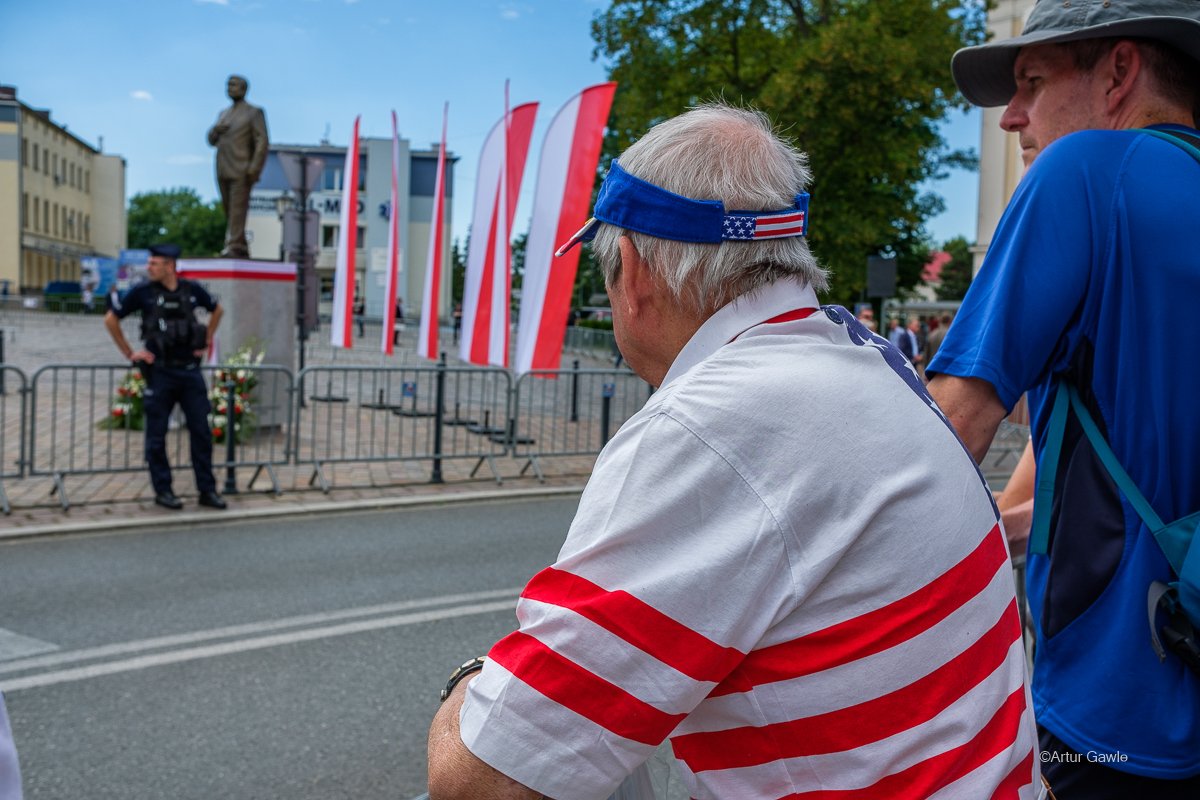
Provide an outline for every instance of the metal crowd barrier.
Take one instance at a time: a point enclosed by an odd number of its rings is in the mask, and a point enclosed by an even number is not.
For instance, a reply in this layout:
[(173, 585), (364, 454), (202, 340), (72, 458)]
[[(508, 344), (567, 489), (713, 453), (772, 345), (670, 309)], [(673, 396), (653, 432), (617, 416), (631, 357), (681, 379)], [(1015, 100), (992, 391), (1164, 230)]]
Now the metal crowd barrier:
[[(92, 365), (48, 365), (37, 370), (30, 380), (27, 432), (27, 475), (52, 477), (52, 495), (56, 493), (64, 510), (70, 506), (66, 488), (66, 476), (81, 476), (145, 470), (144, 433), (113, 421), (129, 418), (114, 407), (124, 383), (133, 373), (128, 363)], [(253, 405), (260, 416), (259, 426), (235, 442), (232, 460), (225, 445), (214, 446), (214, 469), (250, 466), (270, 472), (276, 493), (280, 490), (272, 466), (288, 463), (292, 419), (290, 397), (292, 376), (286, 368), (270, 365), (257, 365), (253, 369), (259, 380)], [(175, 471), (191, 468), (187, 431), (177, 410), (167, 437), (168, 456)], [(211, 393), (213, 374), (220, 369), (247, 369), (239, 365), (204, 367)]]
[(23, 478), (25, 463), (25, 432), (27, 428), (26, 412), (27, 378), (20, 369), (0, 363), (0, 513), (11, 514), (11, 507), (4, 489), (4, 478)]
[(333, 464), (431, 460), (431, 482), (442, 482), (442, 459), (477, 458), (472, 475), (486, 462), (499, 483), (501, 479), (494, 460), (508, 451), (511, 376), (504, 370), (473, 367), (449, 367), (443, 362), (435, 366), (399, 367), (321, 365), (306, 368), (297, 375), (297, 419), (293, 449), (296, 465), (313, 465), (309, 486), (317, 481), (325, 493), (332, 487), (328, 467)]
[(531, 371), (517, 381), (515, 401), (516, 423), (512, 451), (514, 457), (527, 460), (520, 474), (532, 467), (539, 480), (545, 480), (538, 459), (556, 456), (574, 456), (598, 453), (622, 424), (645, 404), (652, 391), (650, 385), (628, 370), (579, 369), (576, 361), (573, 369), (565, 371)]
[(564, 338), (564, 350), (568, 352), (594, 353), (600, 352), (615, 356), (617, 352), (614, 333), (610, 330), (598, 329), (579, 326), (571, 326), (566, 329), (566, 334)]
[[(290, 369), (276, 365), (261, 364), (251, 367), (236, 365), (216, 365), (205, 368), (212, 396), (222, 395), (227, 407), (231, 389), (236, 403), (240, 394), (238, 390), (249, 379), (255, 383), (249, 393), (252, 418), (243, 431), (236, 430), (233, 438), (224, 437), (214, 445), (214, 471), (226, 470), (225, 493), (236, 493), (234, 470), (238, 467), (253, 467), (255, 471), (247, 485), (251, 488), (262, 473), (266, 472), (272, 484), (273, 494), (280, 495), (281, 489), (275, 467), (290, 464), (294, 425), (294, 380)], [(220, 422), (219, 401), (214, 403), (214, 422)]]

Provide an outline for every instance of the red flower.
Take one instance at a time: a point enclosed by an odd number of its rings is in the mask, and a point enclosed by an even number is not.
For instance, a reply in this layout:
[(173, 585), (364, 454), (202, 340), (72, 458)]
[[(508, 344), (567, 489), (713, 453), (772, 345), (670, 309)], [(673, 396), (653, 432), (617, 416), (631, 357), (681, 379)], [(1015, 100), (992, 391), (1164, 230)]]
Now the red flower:
[(113, 417), (122, 417), (124, 414), (124, 410), (118, 407), (114, 407), (111, 412)]

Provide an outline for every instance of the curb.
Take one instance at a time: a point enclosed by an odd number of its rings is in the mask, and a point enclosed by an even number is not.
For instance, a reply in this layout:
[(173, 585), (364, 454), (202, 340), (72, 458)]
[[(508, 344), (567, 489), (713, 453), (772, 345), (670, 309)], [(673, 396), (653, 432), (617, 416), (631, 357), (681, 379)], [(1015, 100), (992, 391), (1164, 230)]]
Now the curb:
[(167, 517), (158, 516), (150, 518), (102, 520), (65, 524), (38, 525), (14, 530), (0, 531), (0, 543), (19, 539), (89, 533), (118, 532), (135, 532), (150, 528), (163, 528), (181, 525), (214, 525), (294, 516), (331, 514), (358, 511), (372, 511), (392, 509), (406, 509), (454, 504), (543, 498), (581, 494), (585, 486), (580, 485), (510, 490), (495, 490), (445, 493), (411, 497), (349, 500), (287, 506), (249, 509), (227, 513), (217, 511), (185, 512)]

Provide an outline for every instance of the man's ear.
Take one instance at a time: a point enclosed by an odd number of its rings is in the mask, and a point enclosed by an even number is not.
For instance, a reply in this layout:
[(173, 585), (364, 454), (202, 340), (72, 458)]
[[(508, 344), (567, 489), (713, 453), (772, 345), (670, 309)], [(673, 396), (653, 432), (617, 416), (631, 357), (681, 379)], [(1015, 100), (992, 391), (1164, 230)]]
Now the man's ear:
[(621, 270), (618, 279), (621, 291), (621, 302), (625, 302), (629, 316), (636, 316), (646, 308), (656, 294), (654, 290), (656, 281), (649, 265), (637, 250), (629, 236), (621, 236), (618, 241), (621, 259)]
[(1105, 113), (1115, 116), (1128, 99), (1144, 70), (1144, 63), (1140, 49), (1135, 43), (1127, 40), (1122, 40), (1117, 42), (1097, 67), (1102, 70), (1105, 81)]

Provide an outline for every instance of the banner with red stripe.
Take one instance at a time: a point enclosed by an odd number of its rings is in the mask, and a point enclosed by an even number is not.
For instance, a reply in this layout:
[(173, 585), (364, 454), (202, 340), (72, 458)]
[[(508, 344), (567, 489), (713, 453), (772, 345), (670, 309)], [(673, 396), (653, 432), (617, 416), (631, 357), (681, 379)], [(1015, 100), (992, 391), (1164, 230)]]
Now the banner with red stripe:
[(588, 216), (605, 127), (616, 88), (616, 83), (604, 83), (587, 88), (564, 104), (552, 121), (543, 142), (536, 184), (532, 220), (526, 248), (514, 370), (518, 375), (531, 370), (558, 370), (576, 273), (581, 250), (574, 247), (560, 258), (554, 258), (555, 248), (583, 225)]
[(331, 319), (331, 346), (348, 349), (352, 347), (353, 306), (355, 301), (357, 229), (357, 213), (359, 170), (359, 131), (360, 117), (356, 116), (343, 170), (343, 187), (340, 214), (340, 223), (334, 277), (333, 303)]
[(472, 364), (507, 366), (511, 279), (510, 246), (512, 226), (538, 103), (526, 103), (508, 111), (506, 82), (504, 116), (493, 128), (486, 139), (480, 157), (465, 280), (460, 357)]
[(385, 281), (385, 303), (383, 315), (384, 322), (381, 332), (381, 350), (387, 355), (392, 355), (394, 348), (394, 338), (393, 334), (396, 317), (396, 302), (398, 287), (402, 273), (400, 238), (398, 191), (400, 154), (397, 115), (393, 109), (391, 116), (393, 133), (392, 148), (391, 187), (389, 208), (388, 225), (387, 263)]
[(445, 103), (443, 113), (442, 136), (439, 149), (430, 234), (417, 344), (418, 355), (428, 359), (438, 359), (439, 306), (441, 295), (445, 233), (444, 226), (446, 144), (448, 117), (448, 103)]

